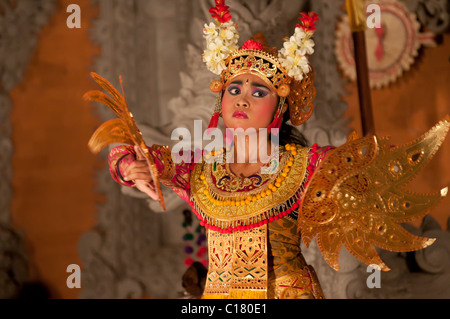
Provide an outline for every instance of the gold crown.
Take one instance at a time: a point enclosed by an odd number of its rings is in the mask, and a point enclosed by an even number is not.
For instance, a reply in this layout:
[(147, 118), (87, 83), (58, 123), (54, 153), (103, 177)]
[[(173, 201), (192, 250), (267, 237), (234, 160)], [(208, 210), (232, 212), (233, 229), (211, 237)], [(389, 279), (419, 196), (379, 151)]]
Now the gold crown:
[(241, 74), (248, 73), (255, 73), (261, 77), (270, 87), (276, 91), (284, 84), (289, 84), (291, 80), (284, 71), (276, 57), (269, 53), (261, 50), (251, 49), (242, 49), (236, 51), (229, 56), (225, 62), (227, 68), (222, 73), (222, 82), (226, 87), (232, 79)]

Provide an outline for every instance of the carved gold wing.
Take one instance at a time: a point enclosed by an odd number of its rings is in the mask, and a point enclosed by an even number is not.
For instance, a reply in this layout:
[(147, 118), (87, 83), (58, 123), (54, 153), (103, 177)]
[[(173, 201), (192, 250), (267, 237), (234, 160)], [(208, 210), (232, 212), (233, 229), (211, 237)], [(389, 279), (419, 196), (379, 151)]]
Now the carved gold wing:
[(432, 244), (434, 239), (418, 237), (409, 233), (399, 224), (425, 216), (447, 193), (447, 187), (438, 192), (427, 194), (415, 194), (404, 188), (434, 155), (444, 140), (450, 125), (450, 120), (448, 116), (416, 141), (399, 147), (392, 147), (389, 137), (379, 139), (374, 136), (351, 140), (333, 151), (324, 159), (314, 174), (305, 192), (299, 215), (299, 229), (306, 247), (317, 235), (317, 243), (326, 262), (334, 269), (339, 270), (338, 259), (339, 253), (343, 245), (358, 259), (368, 265), (375, 264), (385, 271), (389, 270), (378, 255), (374, 246), (390, 251), (401, 252), (419, 250)]
[(123, 86), (121, 76), (120, 81), (122, 89), (122, 95), (105, 79), (92, 71), (91, 76), (110, 96), (100, 91), (90, 91), (85, 94), (84, 98), (90, 101), (95, 101), (104, 104), (114, 111), (119, 118), (110, 120), (102, 124), (94, 133), (90, 139), (88, 145), (91, 151), (95, 154), (99, 153), (105, 147), (113, 143), (121, 143), (138, 146), (139, 150), (146, 160), (152, 176), (153, 182), (153, 187), (156, 191), (159, 197), (160, 206), (165, 210), (165, 205), (160, 186), (156, 166), (153, 159), (149, 153), (145, 143), (139, 130), (132, 114), (129, 110), (127, 104), (123, 91)]

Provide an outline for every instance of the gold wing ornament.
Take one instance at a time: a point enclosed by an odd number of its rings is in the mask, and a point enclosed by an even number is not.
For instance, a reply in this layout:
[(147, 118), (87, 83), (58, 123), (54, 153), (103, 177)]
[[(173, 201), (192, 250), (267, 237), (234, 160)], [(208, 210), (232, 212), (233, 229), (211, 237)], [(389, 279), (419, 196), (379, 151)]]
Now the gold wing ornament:
[(432, 244), (435, 239), (418, 237), (409, 233), (399, 224), (425, 216), (447, 193), (447, 187), (438, 192), (427, 194), (416, 194), (405, 189), (405, 185), (410, 182), (434, 155), (444, 140), (450, 126), (450, 120), (448, 116), (424, 135), (411, 143), (393, 148), (389, 137), (379, 138), (373, 136), (357, 139), (351, 138), (347, 143), (331, 152), (322, 162), (315, 172), (305, 192), (298, 220), (298, 227), (307, 248), (312, 239), (317, 236), (317, 243), (326, 262), (335, 270), (339, 269), (338, 258), (342, 245), (359, 260), (368, 265), (377, 264), (384, 272), (389, 270), (378, 255), (374, 246), (390, 251), (403, 252), (419, 250)]
[(127, 104), (124, 94), (122, 79), (120, 76), (120, 83), (122, 90), (122, 95), (105, 79), (92, 71), (91, 76), (110, 96), (101, 91), (96, 90), (85, 93), (84, 98), (89, 101), (94, 101), (104, 104), (114, 111), (119, 118), (110, 120), (102, 124), (94, 133), (88, 142), (88, 146), (94, 154), (98, 154), (102, 149), (111, 144), (116, 143), (121, 143), (138, 146), (140, 152), (146, 160), (149, 167), (153, 182), (153, 185), (149, 184), (157, 193), (159, 197), (159, 202), (164, 212), (165, 205), (158, 177), (157, 169), (153, 159), (149, 152), (132, 114), (129, 110)]

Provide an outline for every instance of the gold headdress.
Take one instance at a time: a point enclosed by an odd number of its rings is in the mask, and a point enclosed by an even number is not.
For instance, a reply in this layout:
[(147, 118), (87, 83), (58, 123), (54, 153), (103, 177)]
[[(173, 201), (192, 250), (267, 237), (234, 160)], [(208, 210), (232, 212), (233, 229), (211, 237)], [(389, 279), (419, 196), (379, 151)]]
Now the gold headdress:
[[(314, 52), (314, 43), (312, 39), (315, 29), (314, 23), (319, 19), (316, 13), (300, 13), (300, 22), (296, 27), (294, 35), (286, 39), (281, 50), (267, 46), (262, 36), (258, 35), (252, 39), (245, 42), (240, 49), (237, 44), (239, 37), (236, 25), (232, 22), (230, 14), (224, 0), (215, 0), (216, 6), (209, 10), (216, 22), (205, 25), (204, 34), (207, 44), (203, 59), (210, 71), (220, 76), (220, 80), (213, 80), (210, 87), (214, 93), (219, 93), (218, 102), (213, 116), (210, 123), (209, 128), (217, 127), (220, 110), (220, 100), (223, 88), (236, 76), (246, 73), (252, 73), (257, 75), (269, 85), (282, 99), (281, 105), (287, 100), (289, 108), (290, 119), (293, 126), (302, 124), (312, 115), (313, 103), (316, 93), (314, 85), (314, 72), (309, 63), (307, 56)], [(279, 110), (269, 128), (277, 127), (281, 125), (282, 114)]]

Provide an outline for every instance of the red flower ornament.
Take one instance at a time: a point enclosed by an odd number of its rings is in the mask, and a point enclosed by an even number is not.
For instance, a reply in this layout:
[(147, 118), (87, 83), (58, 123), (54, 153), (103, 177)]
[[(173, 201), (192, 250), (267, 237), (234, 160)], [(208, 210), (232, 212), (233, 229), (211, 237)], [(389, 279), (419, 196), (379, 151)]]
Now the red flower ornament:
[(296, 26), (303, 29), (305, 31), (316, 31), (315, 22), (319, 20), (319, 15), (313, 12), (308, 12), (310, 13), (306, 14), (302, 12), (303, 13), (300, 13), (299, 21), (300, 19), (300, 24), (297, 24)]
[(229, 7), (225, 5), (225, 0), (216, 0), (215, 2), (216, 6), (209, 9), (209, 13), (210, 12), (212, 17), (216, 19), (221, 23), (225, 23), (231, 20), (231, 15), (229, 11)]
[(263, 45), (259, 42), (254, 40), (248, 40), (243, 44), (242, 49), (250, 49), (261, 50), (263, 49)]

